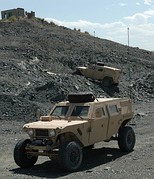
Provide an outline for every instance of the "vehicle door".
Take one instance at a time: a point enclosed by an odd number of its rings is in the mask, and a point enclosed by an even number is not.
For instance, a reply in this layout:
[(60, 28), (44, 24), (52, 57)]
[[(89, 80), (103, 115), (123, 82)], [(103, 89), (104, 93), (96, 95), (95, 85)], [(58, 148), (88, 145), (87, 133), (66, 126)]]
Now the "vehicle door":
[(106, 137), (108, 121), (108, 114), (106, 109), (105, 106), (101, 105), (96, 105), (94, 109), (93, 116), (90, 122), (90, 129), (89, 142), (92, 143), (98, 142), (104, 140)]
[(86, 75), (90, 78), (95, 79), (96, 73), (96, 66), (95, 65), (91, 65), (91, 67), (90, 65), (87, 71), (88, 74)]
[[(76, 134), (81, 142), (85, 145), (89, 145), (89, 132), (90, 126), (89, 117), (90, 105), (86, 104), (72, 104), (72, 110), (70, 111), (70, 115), (72, 122), (73, 120), (77, 121), (81, 121), (81, 125), (80, 123), (77, 123), (79, 124), (74, 126), (76, 131), (78, 132)], [(85, 121), (83, 124), (82, 121)], [(76, 128), (77, 126), (77, 130)]]
[(95, 66), (95, 69), (93, 74), (93, 78), (99, 80), (103, 79), (104, 77), (104, 68), (99, 66)]
[(113, 134), (117, 134), (117, 133), (122, 121), (122, 117), (120, 112), (120, 108), (118, 103), (111, 103), (107, 105), (107, 109), (109, 117), (109, 120), (107, 132), (107, 138), (109, 138), (113, 136)]

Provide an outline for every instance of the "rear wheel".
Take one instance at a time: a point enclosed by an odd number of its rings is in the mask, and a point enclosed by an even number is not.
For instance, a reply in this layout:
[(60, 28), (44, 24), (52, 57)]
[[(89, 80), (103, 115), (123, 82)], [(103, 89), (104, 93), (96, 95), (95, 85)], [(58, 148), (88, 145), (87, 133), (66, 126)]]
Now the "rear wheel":
[(23, 168), (30, 167), (32, 167), (36, 162), (38, 158), (38, 156), (33, 156), (27, 153), (26, 154), (26, 149), (24, 148), (28, 145), (26, 144), (30, 144), (32, 142), (28, 139), (24, 140), (20, 140), (16, 145), (14, 149), (14, 159), (17, 165)]
[(80, 166), (82, 162), (82, 150), (80, 146), (74, 141), (70, 141), (72, 142), (67, 142), (60, 145), (59, 152), (58, 161), (59, 159), (59, 164), (64, 170), (71, 171), (76, 171)]
[(133, 149), (134, 148), (136, 139), (135, 138), (135, 134), (133, 130), (130, 126), (124, 126), (126, 127), (122, 127), (119, 131), (118, 136), (118, 144), (120, 149), (125, 152), (131, 152)]
[(110, 77), (104, 77), (103, 82), (102, 80), (103, 86), (108, 87), (112, 85), (113, 83), (113, 79)]

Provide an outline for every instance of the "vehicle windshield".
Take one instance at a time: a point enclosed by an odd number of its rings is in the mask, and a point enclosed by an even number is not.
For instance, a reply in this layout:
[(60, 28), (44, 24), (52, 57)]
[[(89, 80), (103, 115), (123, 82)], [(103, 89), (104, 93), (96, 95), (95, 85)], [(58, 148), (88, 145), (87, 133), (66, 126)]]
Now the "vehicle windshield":
[(88, 116), (89, 106), (75, 106), (71, 115), (72, 116), (86, 117)]
[(61, 116), (65, 117), (68, 111), (69, 107), (70, 106), (56, 106), (52, 113), (51, 112), (51, 116)]

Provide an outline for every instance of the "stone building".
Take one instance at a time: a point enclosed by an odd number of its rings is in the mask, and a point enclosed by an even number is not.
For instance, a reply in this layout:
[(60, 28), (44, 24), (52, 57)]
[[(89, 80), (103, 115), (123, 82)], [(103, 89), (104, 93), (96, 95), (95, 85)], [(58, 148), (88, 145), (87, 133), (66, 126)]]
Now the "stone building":
[(31, 11), (32, 12), (28, 12), (26, 11), (25, 13), (28, 19), (29, 17), (29, 19), (35, 17), (35, 12)]
[(25, 12), (23, 8), (16, 8), (18, 9), (13, 9), (2, 11), (1, 10), (1, 15), (2, 19), (7, 19), (11, 17), (12, 16), (14, 16), (18, 18), (19, 17), (25, 17)]
[(20, 17), (24, 17), (31, 18), (35, 17), (35, 12), (32, 11), (30, 12), (25, 11), (23, 8), (16, 8), (18, 9), (13, 9), (2, 11), (1, 10), (1, 15), (2, 19), (8, 19), (12, 16), (16, 17), (16, 18)]

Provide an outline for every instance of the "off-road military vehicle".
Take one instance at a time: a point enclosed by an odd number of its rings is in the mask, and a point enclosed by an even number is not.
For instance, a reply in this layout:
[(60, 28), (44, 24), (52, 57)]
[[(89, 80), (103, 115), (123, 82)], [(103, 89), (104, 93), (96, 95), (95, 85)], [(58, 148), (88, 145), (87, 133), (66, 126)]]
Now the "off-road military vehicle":
[(113, 85), (111, 84), (118, 85), (121, 72), (121, 70), (120, 69), (107, 66), (106, 67), (103, 63), (99, 62), (95, 63), (97, 64), (93, 64), (87, 67), (77, 67), (76, 69), (78, 74), (80, 74), (88, 78), (95, 79), (93, 80), (98, 80), (102, 81), (103, 85), (105, 86), (109, 86)]
[(127, 125), (133, 116), (131, 100), (127, 98), (95, 98), (93, 94), (91, 93), (84, 94), (80, 93), (81, 94), (69, 94), (67, 101), (60, 102), (55, 105), (47, 116), (41, 116), (39, 121), (34, 122), (23, 125), (23, 130), (29, 135), (29, 139), (22, 140), (17, 143), (14, 149), (14, 159), (17, 165), (21, 167), (29, 167), (33, 166), (36, 162), (39, 156), (47, 156), (51, 159), (57, 157), (59, 163), (61, 167), (65, 170), (69, 171), (73, 171), (77, 170), (80, 166), (82, 162), (82, 149), (87, 148), (92, 148), (95, 143), (102, 141), (109, 141), (113, 139), (118, 141), (119, 148), (123, 151), (128, 152), (132, 151), (134, 147), (135, 143), (135, 135), (133, 129)]

